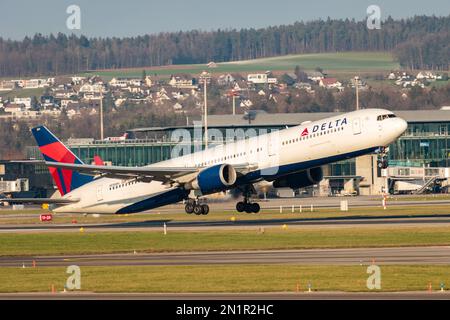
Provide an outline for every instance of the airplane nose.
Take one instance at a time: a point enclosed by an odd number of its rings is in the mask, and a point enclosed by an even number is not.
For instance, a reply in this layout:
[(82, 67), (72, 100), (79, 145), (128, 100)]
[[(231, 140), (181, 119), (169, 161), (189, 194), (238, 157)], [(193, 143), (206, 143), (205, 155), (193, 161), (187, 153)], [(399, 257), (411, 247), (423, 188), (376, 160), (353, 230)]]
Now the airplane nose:
[(397, 118), (397, 120), (395, 126), (397, 130), (399, 135), (403, 134), (406, 130), (408, 125), (407, 121), (403, 120), (405, 119)]

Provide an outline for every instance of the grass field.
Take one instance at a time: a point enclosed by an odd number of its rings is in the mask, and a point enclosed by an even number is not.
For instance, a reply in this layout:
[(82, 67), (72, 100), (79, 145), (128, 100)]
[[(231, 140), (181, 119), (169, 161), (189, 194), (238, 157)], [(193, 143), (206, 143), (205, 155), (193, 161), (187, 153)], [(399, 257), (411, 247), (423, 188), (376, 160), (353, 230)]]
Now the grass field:
[[(120, 223), (133, 222), (156, 221), (199, 221), (212, 221), (236, 219), (237, 221), (254, 220), (286, 219), (293, 218), (331, 218), (354, 217), (399, 216), (436, 215), (446, 215), (450, 214), (450, 208), (448, 205), (428, 206), (394, 206), (390, 207), (386, 210), (382, 210), (380, 201), (380, 207), (364, 207), (366, 208), (350, 207), (349, 212), (342, 212), (337, 208), (315, 208), (312, 213), (309, 206), (303, 206), (300, 214), (298, 205), (294, 208), (296, 212), (292, 213), (291, 206), (285, 206), (282, 213), (279, 212), (279, 208), (267, 209), (263, 209), (260, 214), (247, 214), (243, 213), (239, 214), (233, 211), (214, 211), (214, 204), (211, 205), (212, 210), (210, 214), (206, 216), (186, 215), (181, 208), (179, 213), (166, 213), (158, 214), (157, 212), (142, 214), (120, 215), (103, 215), (96, 218), (91, 215), (85, 216), (81, 215), (65, 216), (55, 214), (52, 222), (40, 222), (38, 214), (48, 212), (41, 210), (26, 210), (22, 211), (6, 210), (0, 210), (0, 225), (13, 224), (50, 224), (71, 223), (74, 218), (79, 224), (88, 223)], [(437, 200), (442, 200), (449, 199), (444, 197), (440, 198), (429, 197), (430, 199)], [(406, 199), (423, 200), (422, 196), (415, 198), (404, 198)], [(394, 198), (387, 201), (396, 201)], [(23, 213), (24, 217), (19, 216)]]
[(14, 97), (21, 98), (35, 96), (39, 98), (44, 92), (46, 90), (43, 88), (39, 88), (35, 89), (16, 89), (11, 91), (5, 92), (0, 92), (0, 96), (4, 99), (9, 98), (16, 98)]
[[(297, 283), (300, 291), (306, 291), (310, 283), (313, 291), (369, 291), (366, 286), (367, 276), (367, 266), (329, 266), (263, 265), (206, 265), (204, 266), (181, 266), (86, 267), (81, 267), (81, 290), (92, 292), (155, 292), (164, 293), (205, 292), (297, 292)], [(414, 266), (390, 265), (381, 267), (381, 290), (373, 291), (426, 291), (430, 282), (434, 290), (438, 290), (440, 283), (444, 283), (447, 287), (450, 283), (450, 266), (432, 266), (420, 265)], [(53, 284), (58, 291), (62, 291), (68, 275), (65, 268), (60, 267), (30, 268), (8, 268), (0, 268), (0, 292), (50, 292)]]
[[(398, 64), (389, 52), (343, 52), (339, 53), (306, 54), (298, 55), (292, 55), (277, 57), (234, 62), (218, 63), (217, 68), (208, 69), (211, 73), (238, 72), (264, 72), (268, 70), (275, 71), (288, 71), (293, 72), (296, 65), (300, 65), (304, 70), (313, 70), (317, 67), (321, 67), (329, 74), (349, 73), (359, 72), (357, 73), (385, 72), (399, 68)], [(142, 70), (146, 70), (147, 75), (153, 75), (168, 76), (175, 73), (199, 74), (208, 67), (203, 64), (195, 65), (177, 65), (164, 67), (146, 68), (139, 68), (112, 70), (99, 70), (93, 71), (87, 74), (96, 74), (101, 76), (108, 80), (114, 77), (141, 77)]]
[(425, 227), (421, 226), (401, 227), (396, 226), (380, 227), (361, 227), (355, 228), (337, 227), (291, 228), (283, 229), (281, 224), (279, 228), (265, 228), (263, 233), (256, 227), (252, 230), (179, 231), (173, 231), (169, 230), (167, 235), (163, 235), (162, 228), (158, 231), (120, 232), (97, 232), (86, 227), (83, 233), (76, 232), (58, 233), (32, 233), (20, 234), (14, 233), (0, 234), (0, 256), (42, 255), (107, 253), (138, 252), (162, 252), (240, 250), (284, 249), (341, 248), (413, 246), (450, 245), (450, 227)]

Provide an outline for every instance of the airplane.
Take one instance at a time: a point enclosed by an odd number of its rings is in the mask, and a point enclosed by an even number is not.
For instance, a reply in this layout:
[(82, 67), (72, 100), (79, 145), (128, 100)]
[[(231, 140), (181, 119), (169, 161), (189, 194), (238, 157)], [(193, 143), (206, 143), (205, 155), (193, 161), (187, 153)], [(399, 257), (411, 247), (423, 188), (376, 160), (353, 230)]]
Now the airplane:
[[(407, 127), (407, 122), (388, 110), (380, 109), (364, 109), (334, 116), (314, 122), (308, 121), (296, 126), (257, 136), (249, 137), (233, 142), (215, 146), (196, 152), (142, 167), (107, 166), (98, 164), (86, 165), (44, 126), (34, 127), (32, 132), (60, 194), (55, 193), (51, 198), (35, 199), (13, 199), (14, 203), (47, 203), (54, 213), (109, 214), (127, 214), (141, 212), (184, 201), (186, 213), (200, 215), (209, 213), (209, 206), (204, 201), (203, 196), (238, 189), (243, 194), (243, 201), (239, 201), (236, 205), (237, 212), (257, 213), (261, 210), (259, 204), (251, 201), (257, 183), (271, 183), (274, 188), (287, 188), (298, 189), (319, 183), (323, 177), (321, 166), (346, 159), (373, 153), (386, 154), (386, 147), (402, 135)], [(198, 195), (190, 197), (191, 191)]]

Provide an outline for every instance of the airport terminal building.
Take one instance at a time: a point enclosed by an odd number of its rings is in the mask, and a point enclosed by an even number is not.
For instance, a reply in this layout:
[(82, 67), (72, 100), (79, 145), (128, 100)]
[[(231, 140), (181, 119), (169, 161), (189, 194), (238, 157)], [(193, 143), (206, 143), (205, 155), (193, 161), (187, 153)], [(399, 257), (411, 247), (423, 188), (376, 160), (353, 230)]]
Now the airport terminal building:
[[(380, 169), (377, 165), (377, 155), (369, 155), (324, 166), (324, 180), (317, 186), (308, 190), (310, 194), (323, 196), (356, 194), (367, 195), (378, 195), (387, 192), (396, 193), (419, 192), (447, 192), (447, 179), (450, 175), (450, 110), (428, 110), (424, 111), (396, 111), (396, 115), (408, 121), (408, 129), (396, 142), (389, 146), (389, 169)], [(93, 139), (76, 139), (68, 141), (69, 147), (86, 163), (92, 163), (94, 156), (98, 155), (107, 163), (124, 166), (141, 166), (169, 159), (174, 147), (179, 143), (172, 137), (182, 130), (190, 133), (194, 146), (201, 144), (201, 133), (196, 135), (195, 130), (201, 127), (201, 119), (191, 121), (191, 125), (180, 127), (156, 127), (129, 129), (128, 134), (132, 139), (117, 141), (97, 141)], [(264, 112), (255, 111), (244, 115), (212, 115), (208, 117), (208, 134), (210, 144), (223, 143), (227, 138), (238, 139), (244, 137), (243, 133), (252, 130), (252, 134), (260, 134), (298, 125), (307, 121), (314, 121), (336, 115), (336, 113), (314, 113), (268, 114)], [(27, 154), (31, 158), (39, 158), (40, 155), (36, 147), (30, 147)], [(292, 190), (280, 190), (279, 195), (293, 196)]]

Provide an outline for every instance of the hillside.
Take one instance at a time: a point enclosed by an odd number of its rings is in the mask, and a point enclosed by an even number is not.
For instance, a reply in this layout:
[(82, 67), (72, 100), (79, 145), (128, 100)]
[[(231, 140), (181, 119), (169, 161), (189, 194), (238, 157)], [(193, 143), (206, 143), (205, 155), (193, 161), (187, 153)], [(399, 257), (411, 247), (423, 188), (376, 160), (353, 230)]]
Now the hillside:
[(89, 72), (88, 74), (96, 74), (101, 76), (108, 80), (114, 77), (140, 77), (144, 69), (148, 75), (170, 76), (171, 74), (182, 73), (197, 75), (206, 69), (213, 74), (230, 73), (263, 72), (269, 70), (275, 72), (292, 72), (297, 64), (305, 70), (314, 70), (317, 66), (333, 74), (362, 73), (385, 73), (391, 70), (395, 70), (400, 68), (399, 64), (394, 59), (390, 53), (386, 52), (341, 52), (339, 53), (329, 53), (311, 54), (291, 55), (234, 62), (230, 62), (218, 63), (216, 68), (210, 68), (209, 70), (205, 64), (192, 64), (150, 68), (129, 68), (110, 70), (98, 70)]
[(450, 26), (450, 17), (418, 16), (408, 19), (394, 20), (391, 16), (382, 21), (382, 29), (368, 30), (365, 20), (334, 19), (318, 20), (254, 29), (202, 31), (196, 30), (144, 35), (135, 37), (115, 38), (89, 38), (82, 36), (59, 34), (46, 36), (39, 34), (17, 41), (0, 39), (0, 77), (16, 77), (69, 74), (84, 72), (90, 70), (136, 68), (186, 64), (205, 64), (211, 61), (220, 62), (238, 61), (301, 54), (347, 52), (394, 52), (402, 65), (417, 68), (448, 69), (448, 41)]

